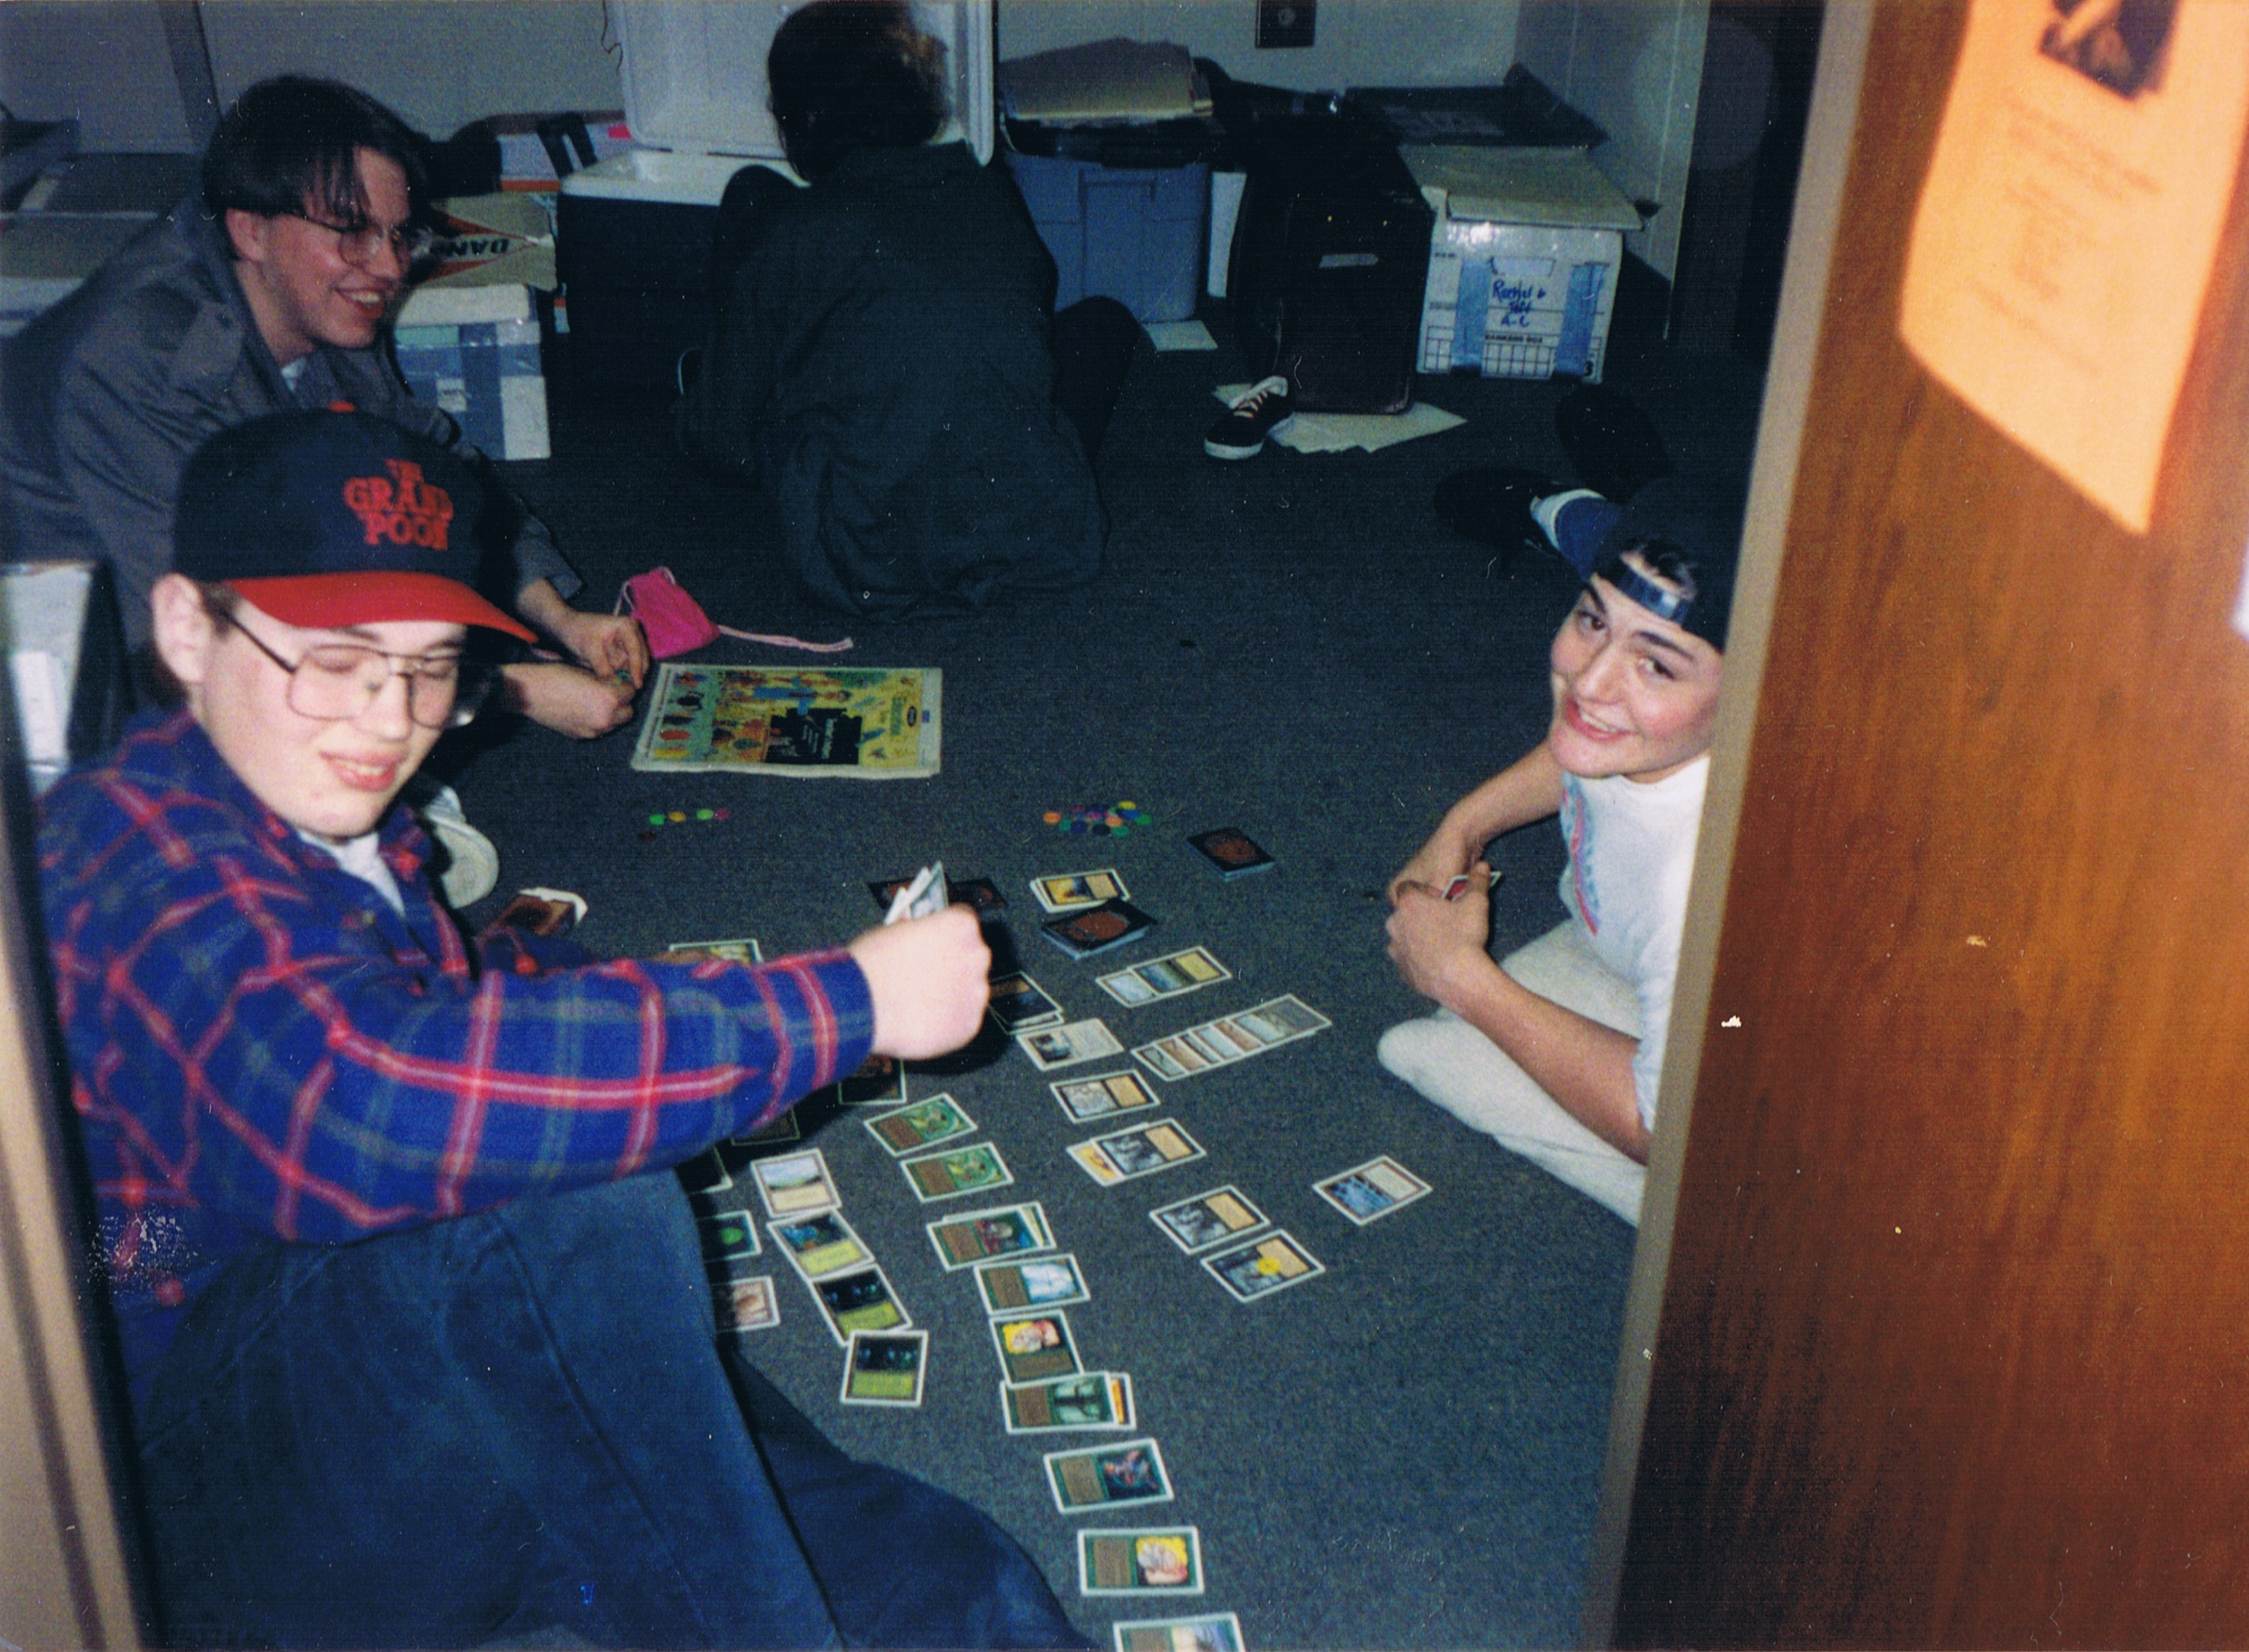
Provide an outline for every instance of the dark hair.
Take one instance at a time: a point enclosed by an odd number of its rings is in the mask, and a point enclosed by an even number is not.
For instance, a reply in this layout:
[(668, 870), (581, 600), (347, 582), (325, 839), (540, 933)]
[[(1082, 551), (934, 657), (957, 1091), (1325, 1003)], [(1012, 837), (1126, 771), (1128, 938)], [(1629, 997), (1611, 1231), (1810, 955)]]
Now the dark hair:
[(846, 155), (858, 149), (911, 147), (926, 141), (938, 132), (946, 116), (945, 46), (917, 27), (904, 0), (818, 0), (788, 17), (775, 35), (767, 60), (770, 104), (788, 162), (809, 182), (827, 173)]
[(386, 107), (357, 89), (330, 80), (286, 74), (254, 84), (225, 112), (203, 160), (202, 182), (204, 209), (215, 219), (231, 209), (270, 217), (315, 209), (340, 224), (356, 224), (366, 218), (367, 204), (357, 167), (357, 150), (368, 149), (397, 163), (405, 174), (409, 201), (419, 212), (426, 182), (426, 140)]

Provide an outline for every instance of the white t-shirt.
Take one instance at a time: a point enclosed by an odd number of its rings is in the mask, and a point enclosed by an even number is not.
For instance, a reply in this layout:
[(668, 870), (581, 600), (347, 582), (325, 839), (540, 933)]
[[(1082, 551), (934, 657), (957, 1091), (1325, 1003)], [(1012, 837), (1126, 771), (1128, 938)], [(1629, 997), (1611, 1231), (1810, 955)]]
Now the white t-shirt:
[(374, 830), (349, 839), (335, 840), (321, 837), (299, 829), (299, 835), (303, 840), (331, 855), (342, 869), (371, 885), (394, 912), (403, 916), (402, 895), (391, 870), (379, 855), (379, 834)]
[(1565, 774), (1560, 824), (1571, 857), (1560, 880), (1560, 893), (1602, 961), (1635, 988), (1642, 1030), (1633, 1063), (1634, 1083), (1642, 1124), (1652, 1130), (1709, 767), (1707, 754), (1661, 781), (1647, 784), (1621, 776), (1587, 780)]

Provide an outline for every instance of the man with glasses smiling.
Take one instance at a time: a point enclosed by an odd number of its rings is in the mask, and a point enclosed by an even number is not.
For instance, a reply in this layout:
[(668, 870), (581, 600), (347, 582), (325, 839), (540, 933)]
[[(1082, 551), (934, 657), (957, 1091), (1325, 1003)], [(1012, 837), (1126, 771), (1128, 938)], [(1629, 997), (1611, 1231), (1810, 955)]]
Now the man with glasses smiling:
[[(5, 483), (0, 539), (15, 557), (82, 557), (111, 566), (130, 645), (148, 644), (149, 593), (170, 564), (174, 499), (187, 456), (217, 431), (272, 411), (349, 405), (453, 445), (457, 435), (446, 414), (414, 398), (388, 359), (383, 340), (416, 261), (431, 244), (421, 223), (423, 141), (382, 104), (340, 84), (288, 75), (252, 86), (225, 114), (203, 160), (202, 192), (113, 257), (79, 292), (33, 322), (0, 355), (0, 474)], [(584, 738), (623, 724), (649, 662), (644, 638), (630, 617), (577, 611), (567, 601), (581, 584), (535, 518), (518, 511), (512, 606), (585, 666), (523, 662), (506, 669), (510, 699), (543, 725)]]
[(574, 945), (502, 930), (465, 940), (421, 871), (428, 839), (393, 801), (454, 712), (466, 630), (524, 629), (476, 593), (478, 483), (449, 453), (367, 415), (298, 412), (237, 425), (199, 451), (182, 474), (175, 568), (155, 584), (153, 640), (185, 708), (138, 721), (112, 754), (59, 781), (43, 803), (39, 875), (55, 994), (123, 1360), (167, 1645), (1083, 1646), (1032, 1563), (982, 1514), (904, 1475), (845, 1458), (748, 1367), (722, 1365), (698, 1238), (674, 1167), (852, 1071), (870, 1052), (925, 1059), (966, 1043), (983, 1017), (990, 955), (964, 906), (772, 962), (595, 960)]

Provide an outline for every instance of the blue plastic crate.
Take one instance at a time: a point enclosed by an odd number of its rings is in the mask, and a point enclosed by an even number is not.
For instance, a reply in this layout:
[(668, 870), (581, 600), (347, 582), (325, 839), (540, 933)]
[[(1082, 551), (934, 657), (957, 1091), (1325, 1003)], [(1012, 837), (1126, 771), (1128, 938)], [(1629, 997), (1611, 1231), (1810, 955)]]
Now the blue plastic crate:
[(1090, 294), (1114, 297), (1143, 322), (1173, 321), (1193, 316), (1200, 286), (1209, 195), (1207, 162), (1147, 169), (1110, 166), (1096, 161), (1030, 155), (1008, 149), (1004, 156), (1058, 270), (1057, 309)]

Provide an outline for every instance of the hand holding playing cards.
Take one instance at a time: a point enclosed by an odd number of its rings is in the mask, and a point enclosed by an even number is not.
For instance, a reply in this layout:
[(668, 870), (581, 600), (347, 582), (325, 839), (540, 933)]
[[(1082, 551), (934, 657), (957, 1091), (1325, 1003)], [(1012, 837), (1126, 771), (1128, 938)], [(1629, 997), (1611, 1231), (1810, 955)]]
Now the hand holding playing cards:
[(965, 905), (866, 931), (848, 947), (868, 981), (874, 1008), (874, 1052), (908, 1060), (924, 1059), (947, 1053), (969, 1042), (978, 1031), (988, 1001), (990, 954), (974, 912)]
[(1492, 967), (1485, 950), (1489, 929), (1489, 898), (1482, 878), (1472, 878), (1454, 898), (1445, 898), (1445, 878), (1434, 885), (1402, 880), (1392, 887), (1395, 909), (1386, 925), (1389, 955), (1407, 983), (1417, 994), (1455, 1008), (1465, 977)]
[(1401, 891), (1409, 886), (1420, 886), (1441, 895), (1452, 878), (1470, 870), (1483, 845), (1441, 827), (1390, 882), (1387, 893), (1393, 908), (1400, 904)]

